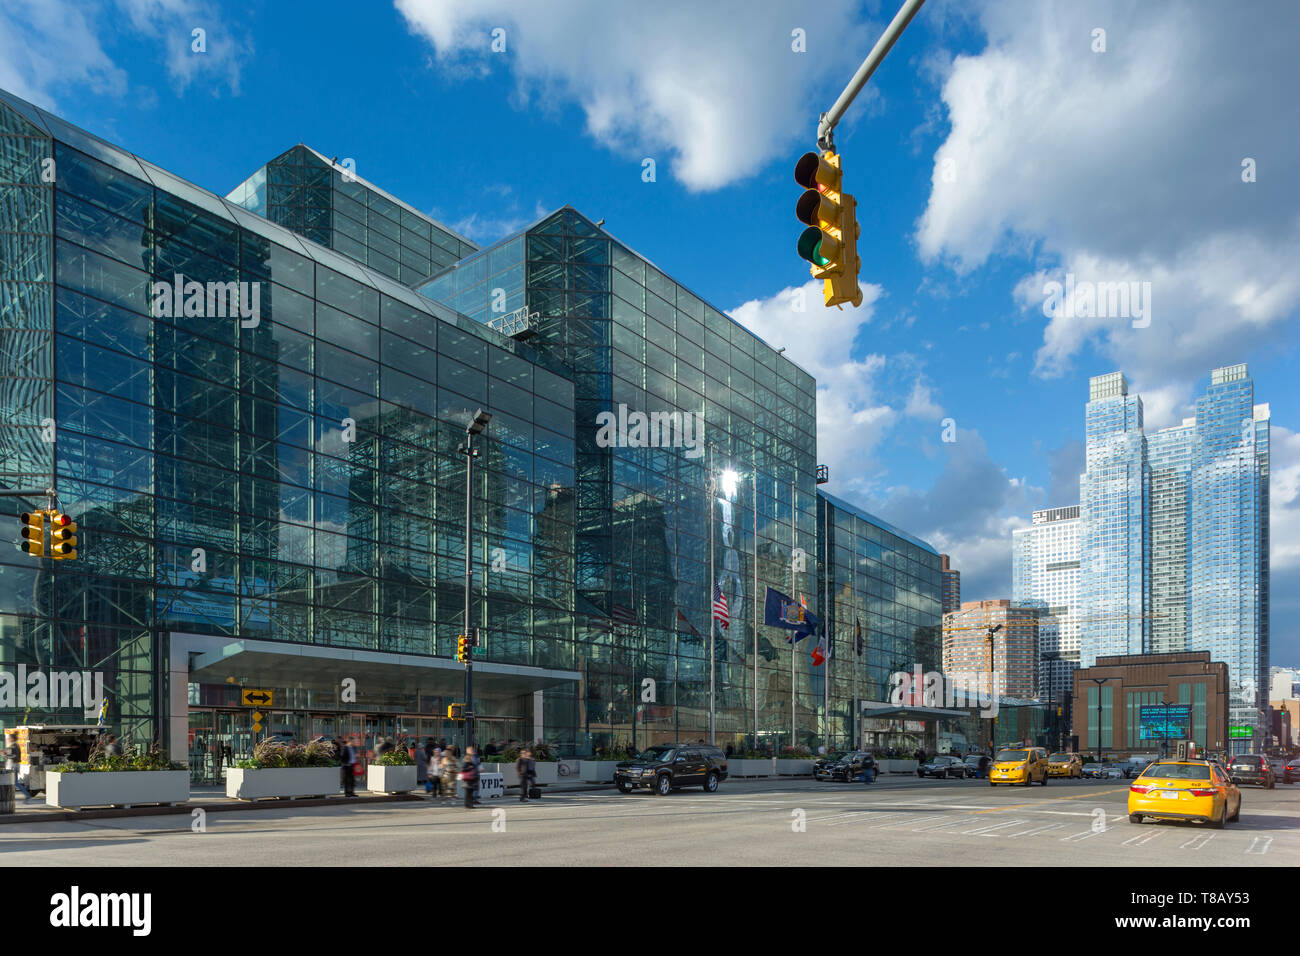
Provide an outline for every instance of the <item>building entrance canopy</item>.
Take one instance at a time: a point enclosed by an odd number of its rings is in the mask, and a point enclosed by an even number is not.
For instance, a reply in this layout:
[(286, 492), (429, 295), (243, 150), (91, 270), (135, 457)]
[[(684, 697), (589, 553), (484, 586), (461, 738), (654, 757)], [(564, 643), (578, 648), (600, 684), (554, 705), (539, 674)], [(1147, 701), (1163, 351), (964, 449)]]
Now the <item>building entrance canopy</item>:
[[(191, 655), (189, 681), (214, 684), (254, 681), (274, 686), (292, 686), (323, 690), (338, 690), (350, 678), (360, 694), (460, 695), (464, 686), (464, 666), (446, 659), (354, 649), (237, 639), (219, 648)], [(476, 696), (511, 697), (578, 683), (581, 675), (577, 672), (486, 662), (474, 664)]]

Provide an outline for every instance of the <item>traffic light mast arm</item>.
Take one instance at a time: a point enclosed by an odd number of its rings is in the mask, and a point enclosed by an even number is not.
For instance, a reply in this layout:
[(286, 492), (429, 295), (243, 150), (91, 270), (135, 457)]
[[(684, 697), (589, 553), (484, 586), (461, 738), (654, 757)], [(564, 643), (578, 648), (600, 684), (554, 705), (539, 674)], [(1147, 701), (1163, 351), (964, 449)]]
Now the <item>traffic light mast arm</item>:
[(833, 134), (834, 128), (858, 94), (923, 4), (924, 0), (905, 0), (899, 11), (876, 43), (851, 80), (829, 111), (821, 115), (818, 127), (818, 146), (824, 150), (834, 150)]

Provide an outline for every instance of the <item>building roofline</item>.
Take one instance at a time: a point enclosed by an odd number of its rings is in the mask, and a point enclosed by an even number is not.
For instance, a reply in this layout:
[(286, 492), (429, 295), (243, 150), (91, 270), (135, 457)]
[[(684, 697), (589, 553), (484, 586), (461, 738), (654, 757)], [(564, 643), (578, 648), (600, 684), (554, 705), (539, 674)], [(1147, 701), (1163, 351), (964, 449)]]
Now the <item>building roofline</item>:
[(894, 535), (910, 542), (939, 557), (940, 553), (931, 545), (923, 540), (909, 533), (904, 531), (863, 509), (829, 493), (818, 490), (817, 495), (825, 499), (838, 509), (850, 512)]

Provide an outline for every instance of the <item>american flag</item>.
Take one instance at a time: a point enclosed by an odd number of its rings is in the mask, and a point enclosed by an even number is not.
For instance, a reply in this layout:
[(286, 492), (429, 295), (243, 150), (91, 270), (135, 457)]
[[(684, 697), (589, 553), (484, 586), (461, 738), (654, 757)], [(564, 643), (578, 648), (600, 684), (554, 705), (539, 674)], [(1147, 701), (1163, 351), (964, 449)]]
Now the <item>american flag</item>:
[(625, 605), (615, 603), (612, 608), (612, 618), (617, 623), (633, 625), (637, 624), (637, 616), (635, 610)]
[(715, 583), (715, 589), (713, 605), (713, 618), (718, 624), (720, 628), (724, 630), (729, 627), (729, 615), (727, 603), (719, 583)]

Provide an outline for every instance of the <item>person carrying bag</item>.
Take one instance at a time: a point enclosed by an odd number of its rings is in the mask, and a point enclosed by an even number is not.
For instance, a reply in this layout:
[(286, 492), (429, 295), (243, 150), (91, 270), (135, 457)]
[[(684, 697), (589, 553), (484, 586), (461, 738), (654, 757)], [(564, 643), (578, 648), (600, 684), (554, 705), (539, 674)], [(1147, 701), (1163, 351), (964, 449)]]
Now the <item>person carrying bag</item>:
[(465, 808), (469, 809), (473, 808), (477, 789), (478, 769), (472, 753), (467, 750), (459, 775), (464, 790)]

